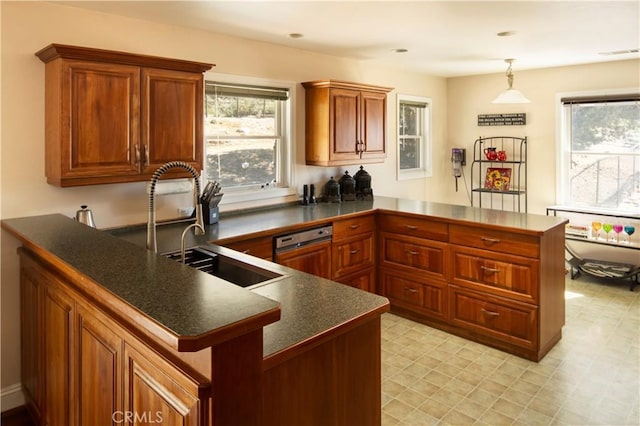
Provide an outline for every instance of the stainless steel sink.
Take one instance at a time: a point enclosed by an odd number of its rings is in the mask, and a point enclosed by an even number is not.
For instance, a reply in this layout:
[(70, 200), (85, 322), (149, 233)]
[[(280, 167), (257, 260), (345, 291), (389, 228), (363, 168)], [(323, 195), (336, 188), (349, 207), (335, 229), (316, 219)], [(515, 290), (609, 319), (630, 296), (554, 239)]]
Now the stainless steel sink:
[[(185, 249), (185, 264), (189, 266), (230, 282), (241, 287), (247, 287), (262, 283), (282, 276), (282, 275), (232, 258), (200, 247)], [(163, 254), (168, 258), (181, 262), (181, 251), (177, 251)]]

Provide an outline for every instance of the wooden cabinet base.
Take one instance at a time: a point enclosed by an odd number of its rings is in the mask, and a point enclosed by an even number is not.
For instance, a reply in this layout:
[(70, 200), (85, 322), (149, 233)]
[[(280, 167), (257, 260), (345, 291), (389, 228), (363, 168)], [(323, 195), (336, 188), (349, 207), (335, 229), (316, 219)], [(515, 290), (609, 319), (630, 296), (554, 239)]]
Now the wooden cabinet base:
[(381, 355), (380, 316), (344, 334), (312, 348), (265, 371), (263, 378), (264, 400), (263, 408), (264, 412), (263, 424), (267, 426), (293, 425), (324, 426), (381, 425)]

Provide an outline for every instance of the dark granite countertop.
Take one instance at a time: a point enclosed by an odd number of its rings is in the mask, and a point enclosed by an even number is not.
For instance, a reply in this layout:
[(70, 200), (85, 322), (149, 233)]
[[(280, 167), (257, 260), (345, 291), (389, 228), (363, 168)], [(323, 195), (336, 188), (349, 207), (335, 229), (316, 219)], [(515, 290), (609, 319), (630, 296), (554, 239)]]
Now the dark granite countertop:
[[(286, 276), (247, 290), (170, 260), (146, 250), (146, 227), (138, 225), (100, 231), (85, 226), (61, 215), (3, 220), (2, 225), (23, 240), (41, 247), (102, 286), (178, 336), (200, 336), (281, 306), (281, 320), (264, 327), (264, 358), (281, 353), (291, 346), (311, 341), (355, 318), (373, 313), (378, 314), (388, 309), (387, 299), (224, 248), (213, 246), (222, 253)], [(563, 218), (540, 215), (522, 214), (469, 207), (382, 197), (376, 197), (374, 201), (323, 203), (311, 206), (289, 205), (241, 214), (222, 215), (219, 223), (207, 226), (205, 236), (195, 236), (189, 232), (187, 247), (205, 244), (249, 234), (285, 231), (308, 223), (313, 226), (340, 218), (377, 211), (386, 211), (429, 216), (434, 219), (465, 224), (481, 223), (486, 226), (537, 236), (564, 222)], [(159, 252), (173, 251), (179, 248), (184, 222), (157, 226), (157, 237)]]
[[(419, 201), (376, 196), (373, 201), (358, 201), (338, 203), (320, 203), (308, 206), (288, 205), (240, 214), (221, 215), (219, 223), (206, 226), (206, 235), (194, 237), (192, 233), (188, 236), (187, 246), (193, 246), (204, 243), (217, 241), (244, 235), (267, 232), (275, 230), (284, 231), (313, 221), (315, 225), (352, 215), (362, 214), (375, 211), (387, 211), (428, 216), (437, 219), (464, 224), (475, 224), (480, 223), (489, 228), (493, 227), (501, 229), (508, 228), (510, 232), (539, 235), (556, 226), (565, 222), (563, 218), (536, 214), (526, 214), (455, 205)], [(180, 245), (178, 229), (183, 229), (185, 224), (162, 225), (157, 227), (157, 239), (159, 252), (176, 250)], [(111, 233), (141, 246), (146, 246), (146, 224), (107, 230)]]
[[(23, 244), (42, 255), (50, 256), (97, 284), (135, 309), (175, 337), (172, 346), (180, 351), (182, 344), (189, 344), (189, 350), (199, 350), (206, 346), (206, 342), (215, 340), (216, 330), (226, 330), (241, 322), (247, 327), (258, 328), (279, 318), (279, 303), (219, 279), (158, 255), (144, 248), (90, 227), (62, 215), (48, 215), (2, 220), (2, 226), (21, 240)], [(259, 319), (263, 314), (271, 318), (264, 320)], [(199, 345), (198, 341), (204, 342), (205, 346)]]
[[(125, 239), (86, 226), (62, 215), (47, 215), (4, 220), (1, 225), (27, 245), (51, 254), (81, 274), (89, 278), (175, 335), (178, 342), (182, 339), (193, 340), (219, 330), (226, 330), (239, 323), (254, 320), (258, 322), (262, 313), (273, 317), (272, 312), (280, 308), (282, 312), (280, 320), (264, 328), (264, 357), (275, 355), (295, 345), (310, 342), (357, 318), (371, 314), (378, 315), (388, 310), (388, 302), (385, 298), (224, 248), (211, 245), (212, 250), (244, 262), (281, 274), (282, 277), (252, 287), (252, 292), (144, 249), (144, 244), (133, 244)], [(180, 234), (185, 224), (177, 224)], [(191, 346), (189, 350), (198, 350), (201, 346)]]

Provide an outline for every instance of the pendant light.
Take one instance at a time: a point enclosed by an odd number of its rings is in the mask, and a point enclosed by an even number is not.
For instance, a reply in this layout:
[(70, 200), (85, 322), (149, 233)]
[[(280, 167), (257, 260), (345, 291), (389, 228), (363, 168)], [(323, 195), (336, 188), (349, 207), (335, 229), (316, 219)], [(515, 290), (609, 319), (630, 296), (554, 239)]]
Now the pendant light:
[(516, 59), (505, 59), (505, 62), (509, 64), (506, 73), (507, 78), (508, 82), (508, 89), (499, 94), (491, 103), (507, 104), (526, 103), (530, 103), (530, 100), (525, 97), (519, 90), (513, 89), (513, 81), (512, 64)]

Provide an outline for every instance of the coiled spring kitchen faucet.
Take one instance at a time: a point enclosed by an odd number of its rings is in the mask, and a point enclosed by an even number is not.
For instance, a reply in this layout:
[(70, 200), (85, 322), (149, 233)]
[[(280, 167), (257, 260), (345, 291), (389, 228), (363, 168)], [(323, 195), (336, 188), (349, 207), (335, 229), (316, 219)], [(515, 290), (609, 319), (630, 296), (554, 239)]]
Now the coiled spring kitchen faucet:
[[(156, 170), (153, 175), (150, 182), (149, 201), (147, 232), (147, 249), (151, 249), (157, 253), (156, 228), (155, 199), (155, 187), (160, 176), (170, 169), (175, 168), (182, 168), (188, 171), (192, 176), (194, 180), (193, 198), (196, 220), (194, 224), (188, 226), (182, 234), (182, 247), (184, 247), (184, 238), (187, 230), (191, 227), (195, 227), (195, 235), (205, 235), (203, 219), (202, 207), (199, 202), (200, 192), (200, 184), (197, 170), (187, 163), (182, 161), (171, 161), (163, 165)], [(184, 248), (181, 249), (184, 253)]]

